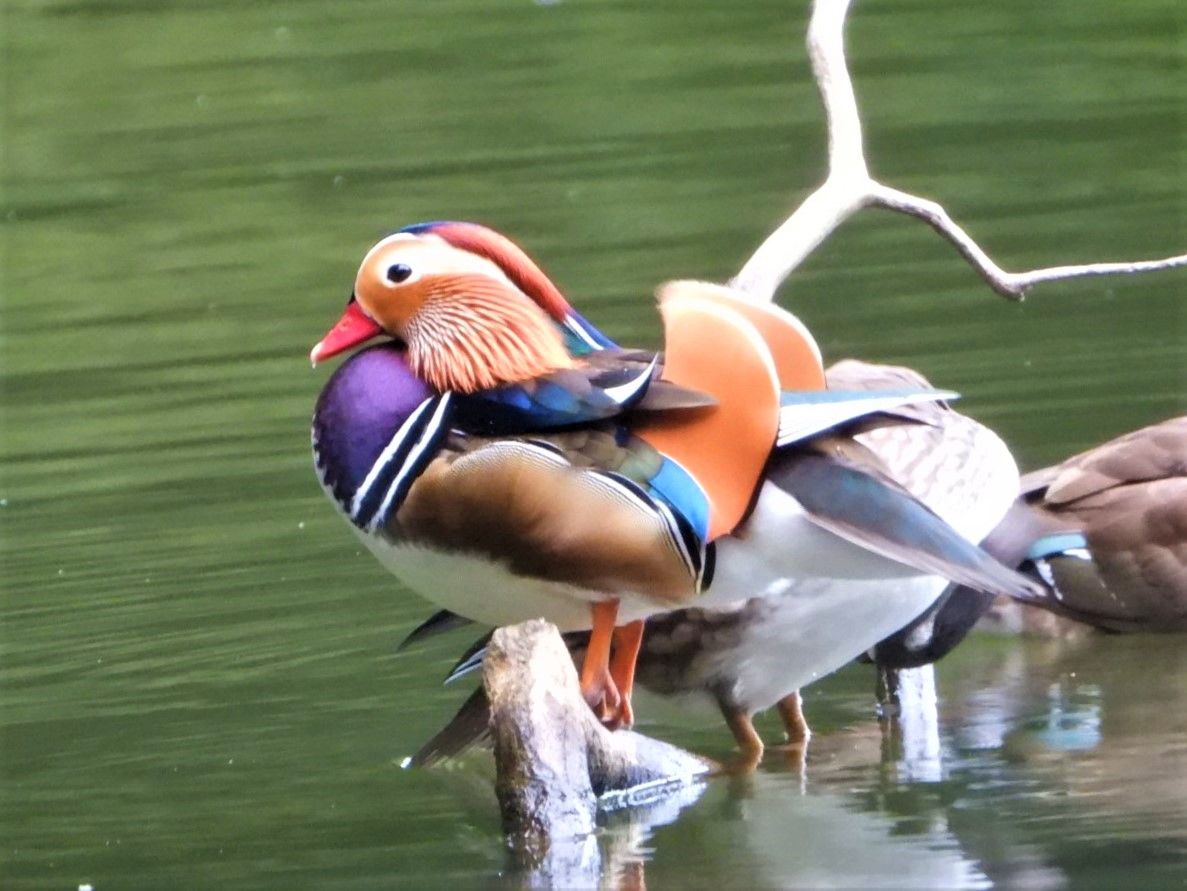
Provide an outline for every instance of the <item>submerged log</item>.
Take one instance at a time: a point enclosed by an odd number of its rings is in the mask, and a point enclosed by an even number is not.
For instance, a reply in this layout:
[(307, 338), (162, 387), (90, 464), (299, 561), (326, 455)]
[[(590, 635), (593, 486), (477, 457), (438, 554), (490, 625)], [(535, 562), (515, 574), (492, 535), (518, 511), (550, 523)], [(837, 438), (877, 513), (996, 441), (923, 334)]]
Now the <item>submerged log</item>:
[[(583, 698), (570, 654), (555, 626), (539, 619), (495, 631), (488, 647), (483, 668), (484, 685), (490, 706), (490, 728), (494, 743), (497, 795), (509, 845), (519, 866), (538, 870), (564, 849), (578, 856), (594, 829), (597, 810), (644, 803), (691, 784), (717, 766), (712, 762), (666, 743), (629, 731), (609, 732), (599, 723)], [(556, 875), (569, 872), (568, 868), (557, 864)]]

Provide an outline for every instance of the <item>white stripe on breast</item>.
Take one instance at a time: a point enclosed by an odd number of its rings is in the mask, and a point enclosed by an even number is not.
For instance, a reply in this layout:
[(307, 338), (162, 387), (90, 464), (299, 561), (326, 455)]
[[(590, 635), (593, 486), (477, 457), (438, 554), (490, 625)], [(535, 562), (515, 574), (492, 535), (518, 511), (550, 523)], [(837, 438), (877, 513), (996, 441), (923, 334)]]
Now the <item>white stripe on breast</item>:
[(433, 401), (435, 397), (431, 397), (420, 404), (400, 427), (370, 469), (367, 475), (354, 494), (350, 506), (350, 517), (356, 518), (361, 507), (363, 501), (378, 477), (397, 451), (403, 444), (408, 433)]
[(449, 409), (452, 393), (447, 393), (441, 399), (435, 411), (412, 450), (407, 456), (395, 478), (389, 487), (379, 508), (373, 516), (368, 528), (373, 530), (383, 524), (383, 519), (387, 516), (393, 501), (402, 484), (415, 467), (422, 454), (433, 442), (437, 433), (444, 422)]

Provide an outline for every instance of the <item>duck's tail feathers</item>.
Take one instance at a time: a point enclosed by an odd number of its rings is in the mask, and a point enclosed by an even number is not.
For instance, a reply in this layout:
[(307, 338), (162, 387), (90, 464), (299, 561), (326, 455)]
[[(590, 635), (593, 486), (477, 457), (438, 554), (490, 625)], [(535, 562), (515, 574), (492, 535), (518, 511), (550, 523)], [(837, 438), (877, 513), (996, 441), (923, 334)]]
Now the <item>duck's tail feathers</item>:
[(396, 652), (401, 652), (409, 647), (446, 632), (472, 624), (471, 620), (446, 610), (441, 610), (434, 613), (415, 628), (397, 645)]
[(466, 700), (452, 719), (414, 754), (403, 762), (404, 768), (433, 766), (445, 760), (456, 757), (475, 746), (490, 743), (490, 707), (484, 688), (479, 686)]
[(471, 644), (449, 671), (444, 680), (445, 685), (451, 683), (473, 672), (481, 667), (484, 660), (487, 647), (494, 632), (493, 630)]

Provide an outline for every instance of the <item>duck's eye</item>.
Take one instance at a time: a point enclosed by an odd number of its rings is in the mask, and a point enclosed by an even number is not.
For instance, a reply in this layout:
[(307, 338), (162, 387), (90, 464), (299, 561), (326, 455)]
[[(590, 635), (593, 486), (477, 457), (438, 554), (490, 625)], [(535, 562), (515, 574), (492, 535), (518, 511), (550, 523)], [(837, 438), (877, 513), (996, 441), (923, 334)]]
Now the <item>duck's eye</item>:
[(386, 277), (389, 282), (398, 283), (405, 281), (412, 275), (412, 271), (411, 267), (405, 264), (400, 263), (391, 265), (386, 269)]

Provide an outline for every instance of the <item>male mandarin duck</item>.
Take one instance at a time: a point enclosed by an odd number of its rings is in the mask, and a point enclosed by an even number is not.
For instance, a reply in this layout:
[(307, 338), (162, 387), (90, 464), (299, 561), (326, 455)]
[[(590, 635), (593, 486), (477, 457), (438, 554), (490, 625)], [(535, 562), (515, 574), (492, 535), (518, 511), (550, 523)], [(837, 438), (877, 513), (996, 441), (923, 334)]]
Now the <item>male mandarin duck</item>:
[[(694, 282), (670, 283), (659, 292), (666, 348), (662, 356), (619, 348), (575, 311), (538, 267), (510, 240), (476, 224), (443, 222), (415, 225), (379, 241), (364, 257), (345, 314), (310, 354), (315, 363), (382, 335), (396, 341), (357, 353), (333, 374), (318, 400), (313, 423), (314, 460), (324, 488), (380, 560), (408, 586), (454, 613), (491, 625), (509, 624), (542, 615), (564, 630), (592, 629), (580, 680), (587, 699), (611, 726), (631, 723), (630, 691), (645, 617), (679, 608), (724, 606), (757, 594), (777, 598), (800, 580), (908, 578), (937, 573), (987, 592), (1023, 593), (1031, 583), (990, 559), (899, 488), (863, 470), (821, 432), (871, 414), (944, 397), (933, 391), (874, 393), (826, 391), (818, 347), (800, 322), (777, 307), (748, 303), (723, 287)], [(853, 597), (796, 597), (798, 619), (848, 659), (923, 610), (936, 596), (914, 591), (853, 609)]]
[[(776, 705), (790, 743), (803, 742), (807, 734), (798, 696), (799, 688), (848, 662), (857, 653), (836, 645), (836, 639), (854, 633), (844, 622), (806, 622), (801, 602), (808, 599), (834, 602), (852, 624), (875, 623), (872, 614), (882, 602), (913, 600), (926, 612), (870, 649), (875, 660), (890, 667), (918, 666), (938, 659), (958, 644), (994, 596), (972, 589), (956, 591), (946, 580), (936, 575), (858, 581), (818, 579), (798, 580), (778, 596), (753, 597), (729, 609), (684, 609), (648, 618), (635, 680), (648, 691), (690, 703), (706, 702), (720, 709), (746, 760), (758, 761), (764, 745), (753, 724), (753, 714)], [(1018, 488), (1018, 470), (1008, 448), (994, 432), (938, 401), (916, 405), (907, 410), (917, 423), (879, 426), (841, 442), (871, 471), (886, 474), (948, 522), (964, 539), (979, 540), (1005, 515)], [(827, 369), (828, 386), (847, 391), (921, 389), (931, 386), (921, 375), (909, 369), (845, 360)], [(413, 760), (427, 764), (459, 751), (485, 733), (485, 700), (480, 688), (452, 720)], [(449, 678), (456, 678), (481, 663), (481, 642), (466, 653)], [(412, 633), (414, 638), (458, 624), (439, 614)], [(584, 636), (570, 634), (566, 639), (579, 659), (584, 649)]]

